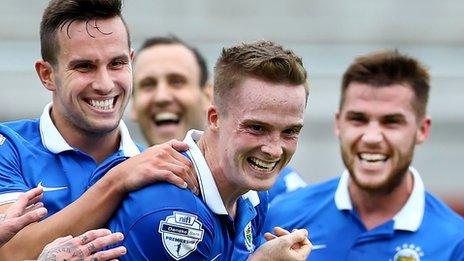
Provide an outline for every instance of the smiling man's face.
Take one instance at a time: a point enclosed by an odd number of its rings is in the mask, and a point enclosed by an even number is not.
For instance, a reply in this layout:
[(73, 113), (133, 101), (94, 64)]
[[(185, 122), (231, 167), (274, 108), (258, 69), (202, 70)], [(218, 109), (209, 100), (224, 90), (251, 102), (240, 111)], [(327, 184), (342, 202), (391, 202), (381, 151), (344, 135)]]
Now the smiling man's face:
[(210, 100), (205, 86), (200, 86), (200, 68), (192, 51), (180, 44), (160, 44), (142, 50), (135, 59), (134, 68), (134, 91), (132, 116), (138, 122), (147, 142), (151, 145), (158, 144), (173, 139), (181, 140), (189, 129), (204, 129), (206, 120), (206, 110)]

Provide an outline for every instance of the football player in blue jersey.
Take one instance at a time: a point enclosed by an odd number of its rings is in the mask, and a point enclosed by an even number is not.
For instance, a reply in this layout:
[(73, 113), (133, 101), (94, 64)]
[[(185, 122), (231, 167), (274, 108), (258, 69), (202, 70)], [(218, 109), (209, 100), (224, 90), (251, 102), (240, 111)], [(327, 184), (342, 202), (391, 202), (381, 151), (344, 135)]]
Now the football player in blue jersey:
[[(181, 142), (172, 142), (149, 148), (140, 154), (139, 148), (131, 139), (126, 127), (121, 118), (132, 91), (132, 77), (131, 60), (133, 56), (128, 30), (121, 16), (121, 0), (51, 0), (44, 12), (40, 29), (42, 58), (34, 64), (41, 83), (52, 93), (52, 103), (46, 106), (40, 119), (15, 121), (0, 125), (0, 213), (4, 213), (21, 193), (40, 186), (44, 191), (43, 202), (48, 211), (48, 217), (41, 222), (28, 225), (0, 249), (0, 260), (20, 260), (37, 258), (46, 244), (59, 237), (70, 235), (78, 236), (88, 230), (104, 226), (113, 212), (128, 192), (159, 180), (168, 180), (185, 188), (187, 180), (193, 190), (195, 185), (191, 162), (185, 159), (177, 150), (185, 150), (189, 146)], [(99, 180), (90, 188), (89, 180)]]
[[(156, 145), (173, 139), (182, 140), (189, 129), (204, 129), (206, 125), (206, 111), (211, 102), (212, 86), (208, 81), (208, 70), (206, 60), (198, 50), (174, 36), (148, 38), (142, 45), (134, 59), (133, 70), (134, 87), (132, 105), (132, 118), (139, 123), (139, 127), (149, 145)], [(279, 194), (285, 193), (305, 186), (306, 184), (295, 169), (286, 166), (281, 172), (277, 180), (269, 191), (269, 201)]]
[(249, 258), (256, 260), (304, 260), (309, 253), (311, 246), (305, 230), (298, 230), (290, 233), (277, 229), (274, 238), (260, 248), (256, 247), (268, 207), (266, 191), (272, 186), (280, 172), (290, 160), (296, 148), (300, 131), (303, 125), (308, 91), (307, 76), (301, 60), (293, 52), (271, 42), (261, 41), (225, 48), (215, 66), (213, 102), (207, 109), (205, 132), (194, 130), (188, 132), (184, 141), (190, 146), (185, 155), (193, 164), (198, 176), (200, 191), (199, 195), (167, 183), (158, 183), (129, 194), (109, 223), (109, 229), (125, 234), (123, 245), (129, 250), (124, 260), (245, 260)]
[(343, 77), (339, 110), (336, 116), (335, 132), (340, 141), (341, 155), (347, 170), (338, 178), (277, 198), (270, 207), (264, 231), (270, 230), (277, 224), (286, 229), (305, 227), (310, 231), (310, 238), (314, 246), (311, 256), (312, 260), (464, 260), (464, 220), (431, 194), (425, 191), (420, 175), (411, 165), (415, 147), (427, 139), (431, 125), (431, 120), (426, 113), (430, 79), (427, 70), (416, 60), (397, 51), (386, 50), (359, 57), (349, 67)]

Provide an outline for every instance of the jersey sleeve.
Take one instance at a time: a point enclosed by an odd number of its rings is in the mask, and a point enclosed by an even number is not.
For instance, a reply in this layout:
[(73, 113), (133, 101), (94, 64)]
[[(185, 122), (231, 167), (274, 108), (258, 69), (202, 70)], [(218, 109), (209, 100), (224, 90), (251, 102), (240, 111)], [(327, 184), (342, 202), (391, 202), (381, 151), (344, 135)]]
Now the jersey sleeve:
[(15, 139), (2, 127), (0, 130), (0, 205), (11, 203), (17, 200), (17, 199), (21, 193), (29, 190), (30, 189), (26, 184), (23, 178), (21, 168), (21, 162), (18, 150), (14, 143), (11, 141)]
[(124, 260), (210, 260), (214, 243), (214, 225), (211, 219), (207, 216), (196, 213), (194, 214), (184, 210), (175, 210), (169, 209), (155, 212), (143, 216), (134, 223), (127, 232), (123, 245), (130, 251), (124, 256)]

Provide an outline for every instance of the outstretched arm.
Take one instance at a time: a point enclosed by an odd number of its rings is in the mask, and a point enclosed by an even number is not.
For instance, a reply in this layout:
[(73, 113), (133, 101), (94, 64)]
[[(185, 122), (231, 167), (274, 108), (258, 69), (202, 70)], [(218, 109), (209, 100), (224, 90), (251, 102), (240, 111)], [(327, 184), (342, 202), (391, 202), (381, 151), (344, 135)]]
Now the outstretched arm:
[[(47, 243), (59, 237), (70, 235), (78, 236), (88, 230), (103, 227), (106, 223), (127, 193), (158, 181), (167, 181), (185, 187), (187, 186), (186, 180), (192, 189), (195, 175), (193, 172), (191, 162), (178, 152), (188, 149), (188, 145), (182, 142), (170, 141), (170, 142), (149, 148), (142, 153), (123, 162), (112, 169), (90, 188), (77, 200), (62, 210), (40, 222), (31, 224), (22, 230), (11, 240), (0, 249), (0, 260), (20, 260), (36, 258)], [(0, 213), (6, 211), (0, 207)]]

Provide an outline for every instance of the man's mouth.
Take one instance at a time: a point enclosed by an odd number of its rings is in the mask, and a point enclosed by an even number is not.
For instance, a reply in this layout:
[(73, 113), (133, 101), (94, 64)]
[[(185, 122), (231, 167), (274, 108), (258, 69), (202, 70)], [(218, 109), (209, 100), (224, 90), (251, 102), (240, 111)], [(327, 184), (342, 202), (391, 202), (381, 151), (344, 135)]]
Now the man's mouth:
[(87, 102), (90, 105), (95, 108), (99, 110), (111, 110), (114, 108), (115, 102), (117, 99), (117, 97), (107, 99), (103, 100), (88, 99)]
[(248, 156), (247, 161), (250, 165), (253, 168), (260, 171), (264, 171), (268, 172), (273, 170), (279, 161), (275, 161), (271, 162), (264, 161), (254, 157), (249, 157)]
[(359, 159), (370, 163), (381, 162), (385, 162), (388, 158), (388, 156), (384, 154), (378, 153), (359, 153), (358, 156)]
[(180, 120), (179, 114), (178, 116), (177, 114), (170, 112), (162, 112), (157, 114), (156, 114), (154, 118), (154, 122), (156, 126), (162, 126), (172, 124), (179, 124)]

